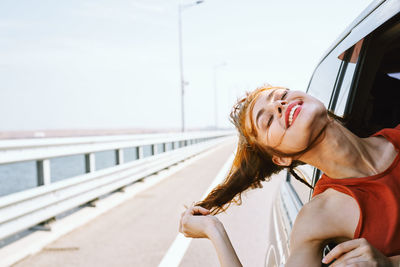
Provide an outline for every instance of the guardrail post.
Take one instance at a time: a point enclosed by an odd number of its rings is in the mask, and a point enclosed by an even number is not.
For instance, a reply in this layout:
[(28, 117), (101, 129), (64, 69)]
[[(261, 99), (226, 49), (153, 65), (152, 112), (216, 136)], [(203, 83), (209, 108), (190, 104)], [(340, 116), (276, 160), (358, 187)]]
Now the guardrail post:
[(37, 182), (38, 186), (45, 185), (47, 185), (51, 183), (50, 176), (50, 161), (49, 159), (45, 159), (43, 160), (39, 160), (35, 163), (37, 163)]
[(142, 159), (144, 157), (143, 148), (144, 147), (140, 146), (135, 149), (137, 149), (137, 153), (138, 159)]
[(94, 153), (88, 153), (90, 154), (85, 154), (85, 163), (86, 173), (94, 172), (95, 170), (95, 157)]
[(124, 158), (123, 149), (117, 149), (116, 152), (116, 164), (119, 165), (123, 164), (124, 162)]
[(51, 224), (56, 221), (56, 217), (52, 217), (47, 220), (42, 222), (37, 225), (33, 226), (34, 227), (29, 228), (30, 230), (43, 231), (52, 231)]
[[(201, 139), (202, 135), (185, 136), (184, 138), (177, 134), (176, 136), (146, 140), (137, 139), (126, 145), (117, 140), (112, 144), (107, 140), (89, 146), (85, 143), (72, 143), (66, 142), (55, 145), (48, 144), (46, 139), (38, 144), (28, 142), (24, 143), (9, 141), (0, 144), (0, 164), (4, 164), (32, 160), (37, 173), (37, 184), (44, 185), (39, 191), (27, 192), (13, 199), (5, 206), (0, 207), (0, 213), (8, 216), (0, 216), (0, 226), (6, 222), (7, 226), (0, 230), (0, 240), (10, 237), (36, 224), (35, 229), (50, 230), (50, 221), (67, 209), (73, 209), (88, 202), (92, 206), (96, 205), (96, 198), (100, 198), (117, 190), (123, 191), (124, 187), (135, 181), (139, 181), (150, 175), (203, 151), (215, 146), (214, 141), (183, 153), (178, 149), (185, 144), (185, 137), (191, 145), (194, 141), (193, 137)], [(51, 183), (54, 176), (53, 169), (53, 158), (67, 156), (70, 154), (85, 158), (85, 171), (91, 173), (84, 176), (88, 176), (92, 179), (72, 179), (62, 187), (53, 187)], [(112, 154), (118, 153), (118, 161), (123, 162), (123, 154), (128, 151), (137, 150), (137, 156), (146, 159), (138, 163), (123, 176), (132, 176), (121, 183), (119, 168), (124, 166), (118, 166), (96, 173), (96, 151), (108, 151)], [(161, 154), (156, 157), (144, 158), (144, 148), (151, 150), (149, 146), (158, 142), (156, 149)], [(165, 158), (161, 153), (166, 144), (168, 150), (173, 146), (176, 150), (166, 153)], [(107, 176), (107, 184), (105, 187), (102, 179)]]
[(152, 144), (152, 155), (156, 155), (157, 153), (157, 144)]

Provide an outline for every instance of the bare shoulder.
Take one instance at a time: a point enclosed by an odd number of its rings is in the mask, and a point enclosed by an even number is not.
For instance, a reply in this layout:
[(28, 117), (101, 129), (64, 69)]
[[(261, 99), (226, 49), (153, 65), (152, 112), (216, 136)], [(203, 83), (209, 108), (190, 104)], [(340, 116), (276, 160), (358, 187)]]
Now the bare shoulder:
[(314, 242), (321, 243), (327, 240), (339, 238), (352, 239), (359, 220), (360, 212), (357, 202), (350, 196), (332, 189), (329, 189), (315, 197), (301, 209), (297, 217), (291, 233), (291, 246), (301, 245), (305, 243)]

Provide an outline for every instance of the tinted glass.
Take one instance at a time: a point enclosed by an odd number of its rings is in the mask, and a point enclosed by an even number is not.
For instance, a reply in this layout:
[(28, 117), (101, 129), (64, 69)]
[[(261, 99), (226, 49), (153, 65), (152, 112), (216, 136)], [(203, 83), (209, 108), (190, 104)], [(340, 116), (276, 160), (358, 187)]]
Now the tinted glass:
[(353, 63), (349, 63), (347, 66), (346, 71), (344, 75), (342, 84), (336, 106), (335, 110), (335, 114), (341, 117), (343, 117), (345, 110), (350, 90), (356, 66), (357, 65)]
[(361, 40), (347, 51), (352, 54), (345, 59), (346, 68), (344, 72), (342, 81), (337, 90), (339, 90), (339, 94), (336, 105), (335, 110), (335, 114), (341, 117), (343, 117), (345, 110), (353, 79), (356, 67), (358, 62), (359, 56), (363, 42), (363, 40)]
[(343, 61), (338, 58), (337, 55), (334, 55), (335, 51), (333, 51), (321, 62), (314, 73), (310, 84), (307, 93), (315, 97), (324, 103), (325, 106), (328, 107), (330, 100), (335, 84), (339, 69)]

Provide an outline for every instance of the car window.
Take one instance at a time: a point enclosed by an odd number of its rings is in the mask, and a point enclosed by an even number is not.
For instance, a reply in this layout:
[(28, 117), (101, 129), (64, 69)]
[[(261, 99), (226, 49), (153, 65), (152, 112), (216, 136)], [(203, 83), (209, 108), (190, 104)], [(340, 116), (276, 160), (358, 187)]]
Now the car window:
[(374, 99), (369, 104), (369, 112), (365, 114), (365, 117), (371, 132), (384, 128), (392, 128), (396, 126), (400, 123), (400, 106), (398, 102), (400, 98), (400, 44), (400, 31), (397, 33), (398, 37), (393, 40), (383, 51), (383, 55), (375, 76), (370, 93), (370, 99)]
[(340, 84), (338, 84), (335, 93), (337, 96), (332, 98), (337, 98), (332, 102), (331, 109), (337, 116), (342, 117), (344, 116), (348, 98), (358, 60), (363, 42), (364, 39), (362, 39), (349, 49), (341, 54), (338, 58), (344, 60), (344, 65), (342, 68), (342, 77), (340, 80)]
[(308, 88), (307, 93), (315, 97), (324, 103), (324, 104), (328, 109), (331, 96), (335, 85), (339, 70), (343, 62), (342, 60), (338, 58), (335, 54), (335, 49), (322, 61), (315, 71), (312, 78)]

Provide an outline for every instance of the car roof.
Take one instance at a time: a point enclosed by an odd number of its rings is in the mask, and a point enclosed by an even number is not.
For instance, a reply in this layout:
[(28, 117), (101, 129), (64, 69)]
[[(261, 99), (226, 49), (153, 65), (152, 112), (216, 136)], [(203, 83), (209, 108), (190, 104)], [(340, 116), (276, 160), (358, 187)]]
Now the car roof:
[[(358, 15), (354, 21), (346, 28), (332, 44), (326, 51), (323, 55), (321, 59), (318, 63), (318, 65), (322, 62), (329, 53), (333, 50), (349, 35), (351, 31), (367, 17), (375, 10), (385, 2), (391, 0), (375, 0), (362, 11), (360, 15)], [(357, 41), (359, 40), (354, 40)]]

